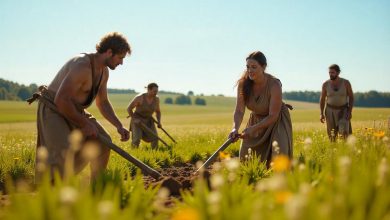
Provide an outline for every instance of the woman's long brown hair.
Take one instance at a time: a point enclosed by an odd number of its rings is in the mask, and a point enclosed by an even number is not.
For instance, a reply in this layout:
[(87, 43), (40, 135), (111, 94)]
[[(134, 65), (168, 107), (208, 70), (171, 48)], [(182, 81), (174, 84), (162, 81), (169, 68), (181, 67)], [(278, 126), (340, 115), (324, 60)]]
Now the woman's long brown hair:
[[(237, 80), (237, 85), (242, 85), (242, 91), (238, 91), (244, 96), (244, 100), (246, 104), (247, 103), (252, 92), (253, 85), (254, 81), (250, 79), (247, 70), (242, 74), (242, 75), (238, 81)], [(248, 55), (248, 56), (246, 59), (246, 60), (251, 59), (255, 60), (263, 67), (267, 65), (267, 61), (265, 56), (262, 52), (258, 51), (255, 51)]]

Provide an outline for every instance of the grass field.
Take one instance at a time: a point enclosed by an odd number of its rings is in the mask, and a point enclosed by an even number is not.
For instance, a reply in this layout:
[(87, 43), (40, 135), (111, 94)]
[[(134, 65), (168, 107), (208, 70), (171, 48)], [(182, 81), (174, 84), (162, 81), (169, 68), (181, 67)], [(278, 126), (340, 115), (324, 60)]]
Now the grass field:
[[(12, 179), (17, 188), (10, 187), (8, 191), (10, 204), (0, 208), (0, 218), (11, 219), (153, 219), (325, 219), (390, 219), (390, 176), (389, 172), (390, 146), (388, 142), (390, 109), (369, 108), (354, 108), (352, 123), (354, 130), (354, 136), (346, 142), (329, 143), (324, 125), (319, 122), (319, 108), (317, 104), (287, 101), (295, 107), (291, 112), (294, 134), (294, 160), (290, 161), (292, 172), (282, 169), (266, 170), (263, 165), (253, 160), (235, 167), (239, 146), (239, 142), (231, 146), (225, 151), (234, 159), (226, 159), (219, 163), (211, 179), (212, 187), (208, 188), (202, 179), (196, 181), (192, 192), (182, 192), (182, 200), (174, 201), (174, 206), (165, 206), (167, 198), (163, 190), (145, 189), (139, 175), (134, 179), (127, 178), (127, 174), (135, 175), (137, 169), (117, 155), (112, 154), (107, 172), (102, 180), (85, 188), (85, 180), (89, 174), (87, 170), (77, 178), (51, 186), (46, 183), (37, 188), (32, 184), (34, 171), (36, 130), (35, 119), (36, 104), (29, 106), (23, 102), (14, 102), (0, 101), (0, 186), (2, 190)], [(161, 105), (163, 125), (179, 142), (171, 148), (162, 147), (158, 150), (153, 150), (145, 143), (138, 149), (130, 149), (130, 142), (120, 142), (114, 128), (103, 119), (94, 106), (89, 109), (102, 123), (112, 135), (114, 142), (136, 157), (153, 167), (159, 169), (187, 162), (195, 164), (197, 160), (204, 160), (225, 141), (232, 125), (232, 118), (235, 102), (233, 97), (205, 97), (208, 106), (195, 106)], [(130, 121), (126, 118), (126, 108), (133, 95), (110, 95), (110, 99), (118, 115), (127, 127)], [(283, 168), (283, 162), (275, 161), (275, 164)], [(242, 126), (244, 127), (249, 114), (248, 110)], [(162, 103), (169, 96), (161, 96)], [(162, 138), (168, 142), (168, 138), (161, 133)]]

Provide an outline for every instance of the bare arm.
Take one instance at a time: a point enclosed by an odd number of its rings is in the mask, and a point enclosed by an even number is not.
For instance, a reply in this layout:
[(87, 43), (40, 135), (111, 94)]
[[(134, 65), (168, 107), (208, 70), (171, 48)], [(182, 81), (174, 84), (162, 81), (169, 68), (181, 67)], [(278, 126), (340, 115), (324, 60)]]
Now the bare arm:
[(141, 103), (141, 96), (135, 96), (128, 106), (127, 109), (127, 110), (129, 117), (133, 117), (134, 111), (133, 113), (133, 109), (140, 105)]
[(237, 94), (236, 105), (233, 118), (233, 128), (229, 135), (229, 138), (234, 140), (233, 141), (233, 142), (237, 141), (239, 139), (240, 135), (238, 132), (242, 122), (245, 112), (245, 102), (243, 92), (242, 93), (243, 89), (242, 84), (239, 84), (237, 90)]
[(324, 110), (325, 106), (326, 96), (327, 95), (326, 92), (326, 81), (322, 86), (322, 90), (320, 98), (320, 120), (323, 124), (325, 121)]
[(103, 116), (113, 125), (117, 128), (122, 126), (122, 124), (115, 113), (115, 112), (108, 98), (107, 94), (107, 90), (108, 72), (107, 74), (103, 79), (97, 95), (96, 98), (96, 105)]
[(125, 128), (123, 126), (116, 114), (108, 98), (107, 94), (107, 90), (108, 72), (103, 80), (96, 97), (96, 105), (103, 116), (113, 125), (117, 128), (117, 132), (121, 135), (121, 141), (127, 141), (129, 138), (129, 131)]
[(233, 130), (234, 128), (237, 132), (238, 131), (241, 125), (245, 112), (245, 102), (243, 92), (242, 94), (243, 89), (241, 84), (239, 84), (237, 90), (237, 94), (236, 105), (234, 113), (233, 124)]
[(156, 109), (155, 113), (156, 111), (156, 115), (157, 121), (159, 126), (161, 126), (161, 117), (160, 104), (160, 100), (157, 96), (156, 100), (157, 98), (157, 105)]
[(352, 111), (354, 103), (354, 97), (351, 84), (350, 83), (347, 79), (346, 82), (346, 87), (348, 99), (348, 118), (346, 119), (351, 119), (352, 117)]

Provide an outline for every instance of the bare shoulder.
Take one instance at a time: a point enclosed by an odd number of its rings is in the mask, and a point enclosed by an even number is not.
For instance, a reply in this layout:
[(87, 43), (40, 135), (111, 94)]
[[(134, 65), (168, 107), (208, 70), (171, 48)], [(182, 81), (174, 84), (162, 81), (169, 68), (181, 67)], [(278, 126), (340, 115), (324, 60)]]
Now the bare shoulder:
[(72, 67), (87, 67), (91, 69), (91, 63), (90, 58), (86, 55), (81, 54), (76, 56), (72, 58), (71, 58), (69, 62)]
[(323, 82), (322, 87), (324, 90), (329, 82), (329, 80), (325, 80), (327, 81)]
[(70, 72), (69, 74), (77, 75), (80, 77), (90, 77), (90, 75), (92, 71), (89, 57), (87, 56), (76, 56), (69, 61), (69, 66)]
[(344, 83), (347, 85), (351, 85), (349, 80), (343, 78)]
[(276, 89), (281, 89), (282, 85), (281, 81), (277, 78), (270, 74), (265, 74), (267, 75), (269, 79), (269, 83), (271, 90)]
[(136, 102), (142, 103), (143, 97), (143, 95), (145, 94), (141, 93), (137, 95), (136, 95), (134, 99)]
[(243, 89), (244, 85), (244, 83), (245, 82), (241, 81), (237, 83), (237, 90), (240, 95), (242, 93), (244, 88)]
[(270, 88), (272, 92), (272, 93), (280, 91), (280, 93), (282, 89), (282, 85), (279, 79), (275, 78), (271, 80), (270, 83)]

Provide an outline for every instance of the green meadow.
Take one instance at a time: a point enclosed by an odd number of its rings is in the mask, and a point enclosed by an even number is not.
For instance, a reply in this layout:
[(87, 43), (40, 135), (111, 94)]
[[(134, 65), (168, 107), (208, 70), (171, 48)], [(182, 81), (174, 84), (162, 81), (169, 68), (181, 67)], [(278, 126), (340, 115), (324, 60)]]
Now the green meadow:
[[(47, 181), (37, 187), (34, 183), (35, 145), (36, 137), (36, 102), (30, 106), (24, 102), (0, 101), (0, 188), (4, 194), (0, 210), (0, 219), (174, 219), (363, 219), (390, 219), (390, 154), (389, 129), (390, 109), (380, 108), (354, 108), (352, 122), (354, 135), (345, 142), (330, 143), (327, 138), (325, 125), (319, 122), (319, 104), (288, 101), (295, 108), (291, 112), (294, 136), (294, 159), (288, 162), (290, 169), (283, 169), (283, 160), (275, 162), (275, 168), (268, 170), (255, 157), (247, 162), (239, 163), (236, 158), (238, 155), (239, 143), (232, 144), (225, 152), (230, 156), (226, 159), (221, 158), (213, 170), (210, 187), (201, 179), (196, 180), (192, 190), (182, 192), (180, 199), (168, 197), (165, 191), (157, 188), (145, 188), (137, 168), (112, 152), (107, 172), (97, 183), (85, 183), (89, 175), (88, 170), (68, 181), (60, 181), (52, 187)], [(162, 126), (179, 142), (168, 147), (161, 145), (158, 150), (153, 150), (145, 142), (137, 149), (130, 148), (130, 142), (120, 142), (115, 130), (99, 113), (94, 105), (87, 109), (101, 122), (111, 135), (115, 143), (147, 164), (158, 170), (186, 163), (194, 164), (199, 160), (204, 161), (225, 141), (231, 128), (235, 101), (232, 97), (211, 96), (203, 97), (208, 102), (206, 106), (189, 105), (185, 106), (164, 104), (165, 98), (175, 96), (161, 95)], [(129, 125), (126, 108), (134, 95), (112, 94), (109, 97), (117, 114), (125, 126)], [(241, 128), (245, 127), (249, 114), (248, 109)], [(173, 143), (160, 131), (160, 135), (167, 143)]]

